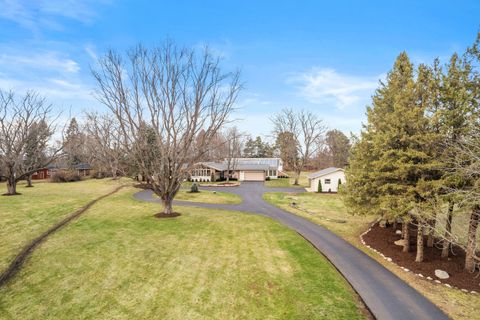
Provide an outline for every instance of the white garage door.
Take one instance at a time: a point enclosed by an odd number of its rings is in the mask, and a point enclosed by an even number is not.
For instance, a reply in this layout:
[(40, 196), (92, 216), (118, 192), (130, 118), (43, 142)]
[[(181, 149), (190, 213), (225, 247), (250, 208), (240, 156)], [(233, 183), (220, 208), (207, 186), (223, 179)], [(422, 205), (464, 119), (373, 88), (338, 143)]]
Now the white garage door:
[(264, 172), (262, 171), (245, 171), (244, 174), (244, 180), (247, 181), (264, 181), (265, 179)]

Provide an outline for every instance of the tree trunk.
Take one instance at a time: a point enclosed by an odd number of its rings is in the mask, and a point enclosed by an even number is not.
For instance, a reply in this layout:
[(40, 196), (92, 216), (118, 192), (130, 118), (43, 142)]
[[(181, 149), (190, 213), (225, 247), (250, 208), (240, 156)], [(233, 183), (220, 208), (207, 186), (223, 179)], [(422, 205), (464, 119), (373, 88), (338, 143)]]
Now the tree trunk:
[(226, 181), (228, 184), (230, 177), (230, 171), (229, 170), (227, 172)]
[(403, 237), (404, 241), (403, 252), (409, 252), (410, 250), (410, 236), (409, 227), (409, 223), (408, 221), (404, 221), (402, 225), (402, 229)]
[(466, 251), (465, 265), (465, 269), (470, 272), (475, 272), (475, 260), (476, 238), (477, 232), (480, 216), (480, 206), (476, 205), (472, 211), (470, 218)]
[(117, 168), (115, 167), (111, 169), (112, 174), (112, 178), (113, 180), (117, 180), (118, 179), (117, 172)]
[(453, 215), (454, 203), (453, 201), (449, 201), (449, 205), (447, 215), (445, 230), (445, 234), (444, 235), (442, 252), (441, 257), (446, 259), (449, 255), (451, 239), (451, 231)]
[(16, 190), (17, 182), (14, 178), (10, 177), (7, 180), (7, 195), (14, 195), (18, 194)]
[(419, 223), (418, 224), (417, 229), (418, 227), (417, 234), (417, 249), (415, 262), (423, 262), (424, 258), (424, 248), (423, 231), (424, 227), (423, 224)]
[(299, 179), (301, 172), (299, 171), (297, 172), (295, 172), (294, 185), (299, 185)]
[(172, 209), (173, 201), (173, 200), (168, 197), (164, 199), (163, 200), (164, 209), (163, 212), (165, 215), (169, 215), (173, 213), (173, 207)]
[(434, 245), (435, 223), (436, 225), (436, 214), (434, 214), (434, 218), (429, 221), (428, 226), (428, 232), (427, 243), (427, 247), (432, 248)]
[(32, 175), (28, 175), (27, 178), (27, 186), (25, 187), (33, 187), (32, 180)]

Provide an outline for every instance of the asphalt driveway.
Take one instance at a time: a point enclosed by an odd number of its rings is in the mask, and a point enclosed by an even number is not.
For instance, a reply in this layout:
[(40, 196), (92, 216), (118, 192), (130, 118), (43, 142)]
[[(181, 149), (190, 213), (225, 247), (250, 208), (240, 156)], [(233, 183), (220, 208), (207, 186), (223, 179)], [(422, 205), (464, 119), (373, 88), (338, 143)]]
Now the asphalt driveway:
[[(442, 311), (422, 295), (376, 261), (357, 248), (323, 227), (265, 202), (261, 196), (266, 192), (305, 192), (300, 188), (266, 188), (263, 182), (244, 182), (238, 187), (205, 187), (204, 189), (233, 193), (239, 195), (242, 199), (242, 203), (233, 205), (199, 203), (184, 201), (175, 201), (177, 205), (241, 211), (259, 214), (272, 218), (291, 228), (296, 231), (315, 246), (342, 274), (361, 297), (374, 316), (378, 319), (449, 319)], [(153, 198), (151, 190), (143, 190), (133, 196), (139, 200), (153, 202), (160, 202), (159, 198)]]

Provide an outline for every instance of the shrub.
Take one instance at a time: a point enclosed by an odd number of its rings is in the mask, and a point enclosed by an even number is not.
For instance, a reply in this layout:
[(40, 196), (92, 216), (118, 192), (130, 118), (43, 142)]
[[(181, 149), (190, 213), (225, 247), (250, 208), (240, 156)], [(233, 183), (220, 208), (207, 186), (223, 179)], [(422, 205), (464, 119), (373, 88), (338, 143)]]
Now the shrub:
[(198, 186), (196, 182), (195, 182), (191, 185), (190, 192), (193, 193), (198, 193), (199, 191)]
[(322, 192), (322, 188), (321, 181), (320, 179), (318, 182), (318, 187), (317, 192), (320, 193)]
[(338, 181), (338, 185), (339, 187), (342, 183), (341, 178), (339, 178)]
[(268, 175), (265, 180), (268, 181), (270, 181), (270, 177)]
[(71, 182), (80, 181), (81, 179), (80, 175), (76, 172), (72, 171), (56, 171), (51, 177), (51, 182), (60, 183)]

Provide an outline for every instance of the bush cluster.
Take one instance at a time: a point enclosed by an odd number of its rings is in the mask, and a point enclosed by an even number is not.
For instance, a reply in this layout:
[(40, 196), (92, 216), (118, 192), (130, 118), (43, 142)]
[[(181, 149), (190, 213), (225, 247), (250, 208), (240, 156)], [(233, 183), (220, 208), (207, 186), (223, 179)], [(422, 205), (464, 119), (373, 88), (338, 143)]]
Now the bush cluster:
[(58, 171), (54, 173), (51, 177), (51, 182), (59, 183), (72, 182), (79, 181), (81, 180), (81, 176), (76, 172), (72, 171), (62, 170), (63, 171)]

